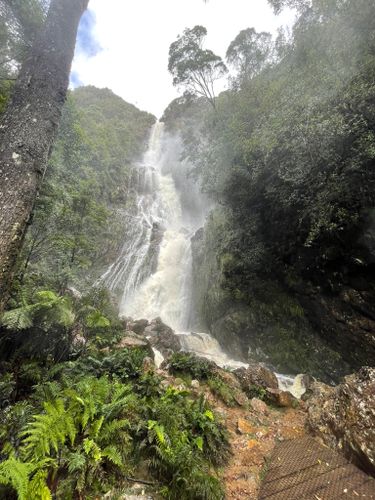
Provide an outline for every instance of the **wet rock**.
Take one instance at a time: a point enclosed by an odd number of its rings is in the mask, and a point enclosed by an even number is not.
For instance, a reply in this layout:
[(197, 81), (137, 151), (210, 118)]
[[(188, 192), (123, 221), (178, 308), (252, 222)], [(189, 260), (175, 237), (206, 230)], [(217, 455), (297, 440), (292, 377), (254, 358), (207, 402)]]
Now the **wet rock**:
[(236, 403), (240, 406), (244, 406), (248, 403), (248, 399), (246, 395), (242, 392), (238, 391), (234, 391), (233, 394), (233, 398)]
[(70, 286), (65, 289), (65, 294), (69, 295), (71, 298), (77, 301), (82, 299), (82, 295), (83, 296), (81, 292), (72, 286)]
[(314, 384), (311, 389), (312, 393), (307, 403), (308, 409), (308, 427), (330, 447), (339, 450), (369, 473), (375, 475), (375, 368), (364, 367), (358, 372), (344, 378), (343, 382), (334, 389), (320, 384)]
[(149, 346), (149, 344), (146, 339), (140, 336), (133, 332), (127, 331), (125, 335), (121, 338), (120, 342), (115, 346), (118, 348), (128, 348), (145, 347), (145, 348)]
[(237, 376), (230, 372), (218, 367), (214, 367), (214, 374), (228, 386), (233, 389), (240, 390), (241, 390), (241, 384)]
[(312, 398), (318, 398), (322, 401), (329, 398), (332, 394), (334, 390), (333, 386), (328, 385), (314, 379), (307, 385), (305, 393), (301, 396), (302, 401), (307, 401)]
[(130, 331), (126, 331), (120, 341), (115, 347), (117, 349), (135, 349), (140, 348), (145, 350), (150, 358), (154, 360), (154, 353), (151, 346), (150, 342), (146, 338), (135, 333)]
[(247, 368), (239, 368), (233, 372), (239, 381), (242, 389), (246, 394), (251, 394), (255, 386), (263, 388), (271, 388), (278, 389), (278, 381), (276, 375), (270, 370), (261, 364), (252, 364)]
[(298, 406), (298, 401), (289, 391), (285, 391), (278, 389), (266, 388), (266, 394), (269, 401), (277, 406), (282, 407), (289, 408)]
[(78, 328), (73, 332), (72, 345), (77, 348), (81, 348), (85, 346), (87, 342), (87, 339), (82, 335), (82, 331)]
[(169, 326), (165, 325), (160, 318), (156, 318), (145, 328), (144, 333), (147, 337), (148, 341), (150, 342), (151, 346), (157, 349), (166, 358), (172, 354), (170, 353), (181, 351), (181, 346), (180, 339)]
[(250, 403), (252, 408), (254, 411), (263, 415), (268, 415), (269, 411), (269, 410), (266, 403), (265, 402), (261, 400), (256, 398), (252, 398)]
[(145, 319), (139, 319), (141, 320), (132, 321), (132, 320), (127, 322), (127, 330), (130, 330), (138, 334), (143, 335), (145, 332), (146, 327), (149, 325), (149, 321)]

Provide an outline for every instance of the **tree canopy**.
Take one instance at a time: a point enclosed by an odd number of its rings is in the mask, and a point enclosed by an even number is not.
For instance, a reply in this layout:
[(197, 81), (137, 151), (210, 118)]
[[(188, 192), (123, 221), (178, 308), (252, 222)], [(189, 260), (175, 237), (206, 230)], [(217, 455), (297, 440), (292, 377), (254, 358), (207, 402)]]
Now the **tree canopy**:
[(250, 79), (261, 71), (269, 59), (272, 49), (272, 34), (264, 32), (259, 33), (258, 34), (254, 28), (248, 28), (241, 31), (230, 44), (227, 50), (226, 55), (227, 62), (235, 67), (238, 72), (238, 76), (242, 80)]
[(227, 69), (221, 58), (208, 49), (203, 48), (204, 39), (207, 34), (207, 30), (202, 26), (197, 25), (191, 29), (185, 29), (182, 35), (177, 38), (177, 40), (170, 45), (168, 69), (173, 76), (173, 85), (183, 87), (190, 93), (206, 98), (213, 107), (215, 107), (215, 91), (214, 86), (215, 82), (226, 74)]

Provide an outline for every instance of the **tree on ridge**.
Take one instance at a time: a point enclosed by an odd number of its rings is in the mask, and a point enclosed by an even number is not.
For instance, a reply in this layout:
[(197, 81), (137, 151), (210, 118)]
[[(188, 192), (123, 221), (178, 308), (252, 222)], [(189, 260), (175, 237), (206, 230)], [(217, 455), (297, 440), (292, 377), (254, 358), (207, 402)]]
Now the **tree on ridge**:
[(207, 99), (210, 104), (215, 108), (215, 96), (214, 85), (216, 81), (226, 74), (227, 69), (221, 58), (208, 49), (203, 49), (203, 42), (207, 32), (205, 27), (198, 25), (190, 29), (185, 29), (182, 35), (177, 38), (177, 40), (170, 45), (168, 69), (173, 76), (173, 85), (185, 87), (188, 92), (194, 95), (198, 95)]

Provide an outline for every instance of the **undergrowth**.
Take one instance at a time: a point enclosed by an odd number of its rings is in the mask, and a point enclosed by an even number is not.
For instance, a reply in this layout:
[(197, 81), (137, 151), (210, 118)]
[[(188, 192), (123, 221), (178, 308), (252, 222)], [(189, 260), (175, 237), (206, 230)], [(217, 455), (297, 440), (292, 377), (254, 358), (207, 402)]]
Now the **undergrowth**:
[[(6, 361), (2, 360), (0, 377), (0, 498), (30, 500), (93, 498), (127, 487), (127, 478), (146, 479), (155, 484), (155, 490), (165, 498), (220, 500), (224, 498), (223, 488), (215, 472), (215, 468), (224, 464), (230, 455), (227, 432), (203, 397), (198, 397), (188, 391), (164, 386), (161, 378), (152, 371), (144, 372), (142, 366), (144, 358), (149, 354), (145, 348), (119, 349), (116, 344), (121, 333), (118, 323), (105, 315), (97, 308), (77, 313), (77, 306), (71, 300), (61, 301), (57, 296), (45, 294), (36, 298), (50, 301), (48, 306), (35, 302), (38, 313), (29, 315), (29, 311), (12, 312), (5, 317)], [(176, 371), (182, 366), (188, 366), (194, 378), (208, 377), (210, 369), (204, 362), (195, 363), (181, 356), (174, 360)], [(18, 333), (40, 336), (42, 331), (48, 330), (49, 344), (43, 344), (43, 353), (31, 350), (31, 343), (23, 344)], [(86, 341), (80, 347), (71, 342), (61, 359), (61, 351), (53, 344), (76, 334), (79, 327)], [(57, 326), (57, 336), (53, 336), (52, 325)]]

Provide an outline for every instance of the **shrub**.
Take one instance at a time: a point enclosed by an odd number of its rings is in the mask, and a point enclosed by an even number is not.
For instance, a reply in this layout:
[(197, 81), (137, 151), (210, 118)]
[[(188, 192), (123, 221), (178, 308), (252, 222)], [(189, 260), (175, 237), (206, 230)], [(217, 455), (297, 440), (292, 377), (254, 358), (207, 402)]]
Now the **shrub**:
[(213, 371), (212, 364), (208, 360), (201, 358), (189, 353), (183, 353), (179, 352), (172, 355), (168, 361), (170, 373), (175, 374), (183, 374), (190, 375), (194, 379), (203, 380), (207, 380), (210, 375)]

